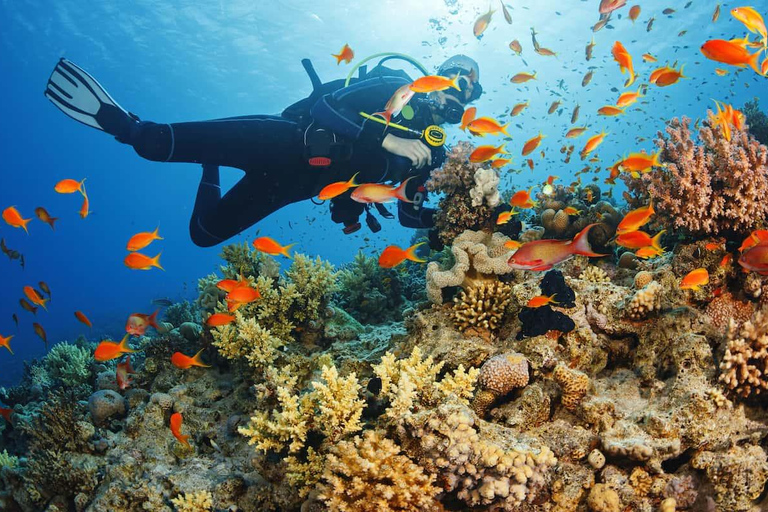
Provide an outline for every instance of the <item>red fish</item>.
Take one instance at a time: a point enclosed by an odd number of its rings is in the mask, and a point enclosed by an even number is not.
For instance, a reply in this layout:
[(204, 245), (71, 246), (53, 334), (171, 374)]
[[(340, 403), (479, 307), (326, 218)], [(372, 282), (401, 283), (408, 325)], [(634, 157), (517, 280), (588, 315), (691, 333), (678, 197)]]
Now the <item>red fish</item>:
[(33, 287), (29, 286), (24, 286), (23, 290), (28, 299), (33, 303), (37, 305), (42, 307), (47, 310), (46, 303), (49, 299), (43, 298)]
[(581, 255), (589, 257), (601, 257), (607, 255), (593, 252), (588, 240), (588, 232), (596, 224), (590, 224), (574, 237), (573, 241), (561, 240), (539, 240), (525, 243), (508, 259), (508, 264), (514, 269), (538, 271), (545, 271), (562, 262), (567, 260), (576, 255)]
[(206, 321), (206, 325), (213, 327), (227, 325), (232, 322), (236, 320), (235, 316), (223, 313), (215, 313), (209, 317)]
[(202, 362), (201, 355), (204, 349), (201, 350), (191, 357), (177, 351), (172, 355), (171, 360), (172, 364), (176, 367), (180, 369), (188, 369), (193, 366), (202, 367), (210, 367), (210, 365), (207, 365)]
[(541, 295), (534, 297), (527, 302), (526, 306), (530, 308), (538, 308), (547, 305), (551, 303), (557, 304), (554, 298), (557, 294), (552, 294), (554, 295), (548, 296)]
[(78, 191), (83, 192), (83, 184), (85, 180), (77, 181), (73, 179), (63, 179), (56, 184), (54, 188), (57, 193), (66, 194), (74, 193)]
[(385, 248), (378, 260), (379, 266), (383, 268), (393, 268), (408, 260), (419, 263), (427, 262), (416, 255), (416, 251), (419, 246), (424, 245), (425, 242), (420, 242), (404, 250), (396, 245), (391, 245)]
[(191, 445), (188, 441), (190, 435), (181, 435), (181, 430), (183, 419), (182, 414), (178, 412), (171, 414), (170, 421), (170, 429), (175, 438), (180, 442), (188, 447)]
[(29, 234), (28, 230), (27, 225), (32, 219), (24, 219), (19, 212), (14, 206), (11, 206), (2, 211), (2, 216), (3, 220), (9, 225), (16, 228), (22, 228)]
[(13, 356), (13, 352), (10, 346), (10, 340), (15, 336), (11, 335), (6, 337), (1, 335), (0, 336), (0, 347), (6, 348)]
[(10, 417), (11, 417), (11, 413), (13, 413), (13, 409), (11, 408), (6, 408), (0, 407), (0, 416), (2, 416), (8, 424), (11, 424)]
[(74, 314), (77, 319), (81, 322), (86, 325), (90, 328), (92, 328), (92, 324), (91, 322), (84, 313), (80, 311), (76, 311)]
[(118, 386), (120, 390), (124, 390), (128, 388), (128, 387), (133, 381), (129, 378), (129, 374), (135, 373), (130, 364), (130, 355), (127, 355), (125, 361), (117, 364), (116, 371), (116, 378)]
[(762, 275), (768, 275), (768, 243), (763, 242), (744, 251), (739, 258), (738, 262), (742, 267), (748, 271), (755, 271)]
[(149, 315), (138, 313), (134, 313), (129, 316), (125, 328), (127, 333), (136, 336), (144, 335), (148, 327), (153, 327), (158, 330), (157, 317), (159, 310)]
[(149, 270), (153, 267), (164, 270), (159, 261), (161, 254), (160, 252), (154, 257), (150, 257), (138, 252), (132, 252), (125, 257), (124, 262), (125, 266), (131, 269), (140, 270)]
[(318, 199), (322, 201), (331, 199), (344, 193), (348, 190), (359, 185), (354, 181), (359, 172), (353, 175), (348, 181), (340, 181), (332, 183), (324, 187), (318, 194)]
[(332, 56), (336, 58), (338, 66), (341, 61), (345, 61), (348, 65), (354, 57), (354, 51), (350, 48), (348, 44), (345, 44), (339, 53), (340, 54), (332, 54)]
[(129, 334), (126, 334), (119, 343), (107, 340), (101, 341), (94, 351), (94, 358), (98, 361), (102, 362), (111, 360), (123, 356), (121, 354), (137, 352), (128, 346)]
[(163, 240), (163, 238), (158, 235), (159, 227), (158, 227), (152, 232), (141, 232), (134, 235), (128, 241), (126, 249), (132, 252), (138, 251), (146, 247), (156, 240)]

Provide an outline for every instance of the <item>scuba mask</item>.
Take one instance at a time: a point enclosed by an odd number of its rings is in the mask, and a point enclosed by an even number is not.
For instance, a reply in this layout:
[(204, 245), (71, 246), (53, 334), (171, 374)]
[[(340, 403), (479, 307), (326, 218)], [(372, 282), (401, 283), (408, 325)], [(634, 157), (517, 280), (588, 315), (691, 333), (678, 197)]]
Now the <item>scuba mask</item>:
[(448, 124), (458, 124), (460, 123), (465, 110), (463, 105), (457, 102), (449, 101), (443, 104), (442, 104), (435, 100), (431, 99), (425, 101), (433, 110), (433, 112), (444, 119)]

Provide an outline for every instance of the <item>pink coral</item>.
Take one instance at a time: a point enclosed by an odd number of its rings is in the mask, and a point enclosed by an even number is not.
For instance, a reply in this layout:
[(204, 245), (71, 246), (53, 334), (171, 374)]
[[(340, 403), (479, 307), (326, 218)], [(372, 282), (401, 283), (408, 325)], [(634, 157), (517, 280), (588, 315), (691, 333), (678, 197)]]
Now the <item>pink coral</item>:
[(668, 122), (666, 135), (660, 132), (656, 143), (662, 150), (662, 162), (667, 166), (642, 175), (639, 179), (624, 175), (628, 188), (642, 204), (653, 198), (658, 220), (668, 227), (685, 229), (694, 234), (715, 234), (728, 231), (745, 232), (753, 229), (768, 217), (768, 159), (768, 149), (750, 136), (747, 130), (734, 130), (730, 141), (725, 140), (718, 128), (703, 125), (699, 130), (700, 145), (691, 135), (690, 119), (683, 117), (682, 121), (676, 118)]

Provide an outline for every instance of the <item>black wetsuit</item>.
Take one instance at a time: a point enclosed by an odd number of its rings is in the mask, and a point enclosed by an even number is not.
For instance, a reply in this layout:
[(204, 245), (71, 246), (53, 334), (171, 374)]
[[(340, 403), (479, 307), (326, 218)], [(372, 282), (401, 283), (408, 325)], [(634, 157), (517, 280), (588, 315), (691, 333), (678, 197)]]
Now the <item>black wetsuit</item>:
[[(311, 108), (311, 120), (293, 120), (279, 116), (257, 115), (206, 121), (166, 124), (139, 122), (128, 140), (140, 156), (155, 161), (202, 163), (203, 172), (190, 224), (190, 235), (195, 244), (206, 247), (218, 244), (241, 232), (280, 208), (316, 196), (324, 186), (337, 181), (345, 181), (358, 171), (357, 182), (399, 182), (412, 175), (417, 176), (407, 185), (406, 196), (418, 199), (415, 204), (398, 202), (398, 218), (403, 226), (415, 228), (432, 228), (432, 210), (421, 207), (425, 193), (423, 185), (431, 170), (441, 165), (445, 154), (444, 148), (433, 148), (433, 164), (412, 173), (410, 160), (388, 153), (380, 147), (387, 133), (405, 137), (404, 132), (362, 118), (358, 112), (372, 113), (383, 110), (386, 103), (398, 88), (410, 82), (404, 78), (383, 76), (363, 80), (319, 98)], [(330, 167), (318, 168), (309, 165), (305, 156), (304, 135), (312, 119), (315, 127), (324, 127), (335, 133), (342, 144), (348, 146), (347, 158), (335, 160)], [(366, 206), (352, 201), (347, 193), (332, 200), (331, 208), (333, 221), (349, 226), (354, 224)], [(412, 120), (392, 119), (420, 131), (434, 123), (429, 107), (420, 101), (424, 96), (417, 94), (411, 101), (415, 114)], [(219, 165), (245, 170), (245, 176), (222, 197), (219, 182)]]

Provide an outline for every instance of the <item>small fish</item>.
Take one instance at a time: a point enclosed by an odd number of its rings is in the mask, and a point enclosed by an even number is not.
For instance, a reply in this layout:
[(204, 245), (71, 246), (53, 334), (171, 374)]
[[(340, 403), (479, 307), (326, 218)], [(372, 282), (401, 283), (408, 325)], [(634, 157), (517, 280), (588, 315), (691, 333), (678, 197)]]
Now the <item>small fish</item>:
[(705, 244), (705, 249), (709, 251), (724, 249), (724, 245), (723, 242), (710, 242)]
[(116, 370), (116, 379), (118, 386), (119, 390), (126, 390), (132, 382), (128, 374), (133, 374), (135, 373), (130, 364), (130, 355), (126, 355), (125, 361), (118, 363)]
[(516, 250), (520, 248), (522, 244), (521, 242), (514, 240), (510, 240), (504, 243), (504, 247), (510, 250)]
[(331, 199), (344, 193), (348, 190), (359, 185), (354, 181), (359, 172), (353, 175), (348, 181), (339, 181), (326, 186), (318, 193), (318, 199), (323, 201)]
[(509, 48), (513, 51), (519, 55), (521, 55), (522, 51), (522, 47), (520, 43), (520, 42), (516, 39), (509, 43)]
[(47, 211), (44, 207), (37, 207), (34, 211), (39, 220), (45, 223), (49, 224), (52, 230), (56, 230), (54, 225), (58, 218), (59, 217), (52, 217)]
[(525, 102), (526, 103), (519, 103), (514, 106), (511, 111), (510, 116), (516, 116), (520, 114), (523, 110), (528, 107), (529, 103)]
[(74, 316), (81, 322), (86, 325), (90, 328), (92, 328), (92, 324), (91, 322), (83, 312), (79, 311), (74, 311)]
[(477, 109), (474, 107), (470, 107), (465, 110), (462, 116), (461, 122), (459, 128), (464, 132), (468, 126), (475, 118)]
[(720, 12), (720, 5), (719, 3), (717, 4), (712, 16), (712, 23), (717, 22), (718, 18), (719, 20)]
[(242, 305), (249, 304), (261, 298), (259, 290), (250, 286), (239, 286), (228, 293), (226, 297), (229, 312), (237, 311)]
[(526, 162), (529, 168), (529, 169), (533, 171), (535, 166), (534, 162), (532, 159), (528, 158), (527, 160), (526, 158)]
[(27, 298), (34, 304), (42, 307), (47, 310), (46, 303), (51, 299), (46, 299), (39, 294), (33, 287), (29, 286), (24, 286), (23, 291)]
[(755, 230), (744, 240), (738, 250), (740, 253), (755, 246), (763, 244), (764, 242), (768, 242), (768, 230)]
[(537, 134), (539, 135), (533, 137), (527, 141), (525, 143), (522, 150), (522, 155), (525, 156), (529, 154), (537, 148), (545, 136), (541, 133)]
[(537, 50), (540, 48), (540, 44), (538, 42), (536, 38), (536, 33), (534, 28), (532, 26), (531, 28), (532, 43), (533, 45), (535, 50)]
[(613, 105), (607, 105), (598, 109), (598, 114), (604, 116), (616, 116), (624, 113), (624, 109), (617, 107)]
[(587, 127), (575, 127), (570, 129), (569, 129), (565, 136), (567, 138), (574, 138), (578, 137), (582, 134), (587, 130)]
[(350, 48), (348, 44), (345, 44), (342, 48), (338, 54), (331, 54), (337, 61), (337, 66), (344, 60), (348, 65), (354, 57), (354, 51)]
[(88, 196), (84, 193), (83, 194), (83, 202), (80, 210), (79, 211), (79, 216), (83, 219), (85, 219), (91, 212), (89, 209), (89, 200)]
[(164, 298), (157, 298), (153, 299), (150, 301), (152, 305), (154, 305), (162, 307), (167, 307), (171, 306), (173, 303), (172, 299), (162, 297)]
[(651, 17), (648, 22), (647, 24), (646, 31), (649, 32), (652, 30), (653, 25), (655, 18), (656, 17)]
[(633, 84), (637, 77), (634, 70), (632, 57), (620, 41), (616, 41), (612, 49), (612, 54), (615, 61), (619, 64), (621, 73), (629, 72), (629, 77), (625, 83), (624, 87), (628, 87)]
[(687, 290), (699, 291), (701, 288), (709, 283), (709, 275), (707, 269), (703, 268), (699, 268), (690, 272), (682, 278), (680, 285), (680, 289)]
[(663, 249), (659, 249), (655, 247), (651, 246), (647, 246), (639, 249), (633, 254), (642, 259), (649, 259), (657, 257), (663, 254)]
[(521, 190), (514, 193), (510, 199), (509, 204), (514, 207), (525, 209), (530, 209), (537, 205), (538, 203), (532, 199), (531, 195), (532, 187), (527, 190)]
[(512, 24), (512, 18), (508, 10), (505, 5), (504, 6), (503, 0), (500, 0), (501, 5), (502, 7), (502, 11), (505, 19), (508, 24)]
[(569, 259), (576, 255), (581, 255), (589, 257), (602, 257), (606, 255), (594, 253), (588, 241), (589, 230), (596, 224), (589, 224), (571, 240), (538, 240), (524, 243), (509, 259), (508, 263), (511, 268), (522, 270), (545, 271), (560, 263)]
[(469, 159), (471, 163), (481, 163), (492, 159), (500, 154), (507, 154), (504, 143), (497, 147), (490, 145), (479, 146), (470, 154)]
[(599, 8), (599, 14), (608, 14), (626, 5), (626, 0), (601, 0)]
[(44, 329), (41, 324), (35, 322), (34, 324), (33, 322), (33, 329), (36, 334), (42, 339), (45, 345), (46, 351), (48, 348), (48, 344), (47, 335)]
[(513, 209), (512, 210), (501, 212), (498, 216), (496, 221), (496, 225), (502, 225), (508, 223), (511, 217), (520, 213)]
[(580, 109), (580, 105), (577, 104), (572, 113), (571, 120), (571, 124), (575, 124), (579, 117)]
[(513, 159), (505, 158), (499, 158), (491, 161), (491, 168), (496, 169), (502, 168), (503, 167), (509, 164), (512, 160)]
[(407, 84), (400, 87), (386, 103), (384, 111), (374, 113), (373, 115), (377, 115), (380, 116), (386, 120), (386, 125), (389, 126), (392, 117), (398, 116), (413, 97), (415, 93), (410, 84)]
[(728, 253), (723, 256), (723, 257), (719, 263), (719, 266), (724, 268), (730, 265), (733, 259), (733, 255), (729, 253)]
[(610, 14), (606, 15), (601, 15), (599, 21), (592, 26), (592, 31), (596, 33), (606, 26), (609, 23), (610, 19)]
[(600, 133), (589, 138), (586, 143), (580, 154), (583, 159), (600, 145), (608, 134), (609, 133), (604, 131)]
[(576, 208), (572, 206), (568, 206), (563, 210), (567, 215), (572, 216), (576, 216), (581, 214), (583, 210), (576, 209)]
[(215, 313), (210, 316), (206, 321), (206, 325), (210, 327), (216, 327), (230, 324), (236, 320), (235, 316), (223, 313)]
[(678, 70), (670, 69), (658, 75), (654, 83), (659, 87), (664, 87), (675, 84), (682, 78), (689, 78), (683, 75), (683, 71), (684, 65)]
[(51, 292), (49, 286), (43, 281), (39, 281), (38, 285), (43, 292), (48, 295), (49, 299), (51, 298)]
[(641, 8), (639, 5), (635, 5), (630, 8), (629, 15), (629, 17), (633, 24), (637, 19), (639, 16), (641, 12)]
[(17, 228), (23, 228), (26, 233), (29, 234), (28, 230), (27, 225), (32, 219), (24, 219), (16, 208), (15, 206), (11, 206), (2, 211), (2, 217), (5, 222), (12, 227)]
[(21, 298), (19, 302), (22, 308), (23, 309), (36, 315), (36, 313), (38, 308), (33, 306), (32, 305), (32, 304), (25, 299)]
[(552, 294), (554, 295), (546, 296), (542, 295), (534, 297), (527, 302), (526, 307), (533, 308), (538, 308), (550, 304), (555, 303), (553, 304), (558, 304), (558, 302), (554, 300), (556, 294)]
[(676, 12), (676, 10), (672, 8), (666, 8), (661, 12), (665, 15), (670, 15)]
[(527, 82), (531, 80), (536, 80), (536, 73), (531, 74), (526, 72), (522, 72), (513, 76), (510, 80), (512, 83), (519, 84)]
[(393, 268), (408, 260), (419, 263), (424, 263), (427, 261), (416, 256), (416, 250), (426, 242), (420, 242), (404, 250), (396, 245), (391, 245), (385, 248), (379, 257), (378, 263), (381, 268)]
[(548, 114), (551, 114), (555, 112), (559, 107), (561, 103), (560, 99), (555, 101), (553, 101), (548, 110)]
[(687, 30), (683, 30), (678, 33), (678, 37), (680, 37), (684, 36), (687, 32)]
[(508, 124), (502, 125), (494, 119), (489, 117), (481, 117), (470, 122), (468, 126), (469, 130), (475, 135), (480, 134), (484, 135), (489, 134), (497, 134), (502, 133), (509, 136), (507, 130)]
[(636, 102), (640, 98), (644, 95), (640, 93), (642, 89), (639, 89), (635, 92), (629, 91), (621, 94), (618, 99), (616, 103), (616, 107), (626, 107), (631, 105)]
[(15, 355), (14, 354), (10, 346), (10, 341), (14, 336), (15, 335), (6, 336), (8, 337), (0, 335), (0, 347), (3, 347), (7, 349), (11, 354), (11, 355)]
[(128, 346), (128, 342), (130, 334), (126, 334), (119, 343), (113, 341), (105, 340), (101, 341), (94, 351), (94, 358), (98, 361), (102, 362), (121, 357), (124, 354), (137, 352)]
[(458, 84), (458, 76), (454, 77), (453, 79), (438, 75), (428, 75), (420, 78), (411, 83), (409, 87), (414, 93), (428, 93), (442, 91), (451, 88), (461, 91), (460, 87)]
[(768, 49), (768, 30), (766, 29), (766, 25), (761, 15), (752, 7), (739, 7), (731, 9), (731, 14), (734, 18), (742, 23), (750, 32), (759, 34), (763, 40), (763, 47)]
[(207, 365), (202, 362), (201, 355), (205, 349), (202, 349), (195, 354), (195, 355), (191, 357), (177, 351), (171, 357), (171, 361), (174, 366), (180, 369), (188, 369), (193, 366), (202, 367), (206, 368), (212, 365)]
[(657, 62), (658, 59), (649, 53), (644, 53), (642, 56), (643, 60), (646, 62)]
[(164, 270), (160, 263), (159, 259), (162, 253), (158, 253), (155, 257), (150, 257), (138, 252), (131, 252), (124, 258), (124, 265), (130, 269), (139, 270), (149, 270), (153, 267)]
[(85, 178), (79, 182), (73, 179), (63, 179), (54, 186), (54, 190), (58, 193), (64, 194), (68, 194), (80, 191), (82, 193)]
[(145, 248), (156, 240), (163, 240), (163, 238), (158, 235), (159, 230), (159, 226), (152, 232), (141, 232), (132, 236), (127, 243), (126, 250), (133, 252), (138, 251)]
[(582, 80), (582, 87), (584, 87), (588, 85), (591, 81), (593, 76), (594, 71), (590, 69), (585, 75)]
[(134, 313), (129, 316), (125, 327), (126, 333), (136, 336), (140, 336), (144, 335), (149, 326), (153, 327), (157, 330), (159, 327), (157, 323), (157, 316), (160, 310), (157, 310), (150, 315), (138, 313)]
[(350, 196), (351, 199), (359, 203), (385, 203), (397, 200), (410, 203), (414, 201), (406, 196), (406, 189), (408, 182), (414, 177), (412, 176), (403, 181), (399, 186), (393, 186), (377, 183), (365, 183), (360, 185), (354, 189)]
[(586, 45), (585, 49), (585, 53), (586, 61), (590, 61), (592, 59), (593, 51), (595, 44), (594, 37), (591, 37), (591, 42)]
[(13, 313), (12, 316), (12, 318), (15, 324), (18, 329), (19, 322), (18, 317), (16, 313)]
[(653, 237), (642, 231), (632, 231), (618, 235), (615, 240), (616, 244), (622, 247), (630, 249), (639, 249), (645, 247), (652, 247), (658, 250), (661, 250), (660, 241), (661, 235), (662, 237), (666, 230), (662, 230)]
[(544, 56), (557, 56), (557, 53), (552, 50), (548, 48), (543, 47), (539, 47), (534, 50), (537, 54)]
[(175, 438), (181, 443), (190, 448), (190, 444), (188, 440), (190, 436), (181, 434), (181, 430), (183, 419), (182, 414), (178, 412), (171, 414), (170, 421), (170, 429)]
[(649, 222), (651, 217), (655, 212), (651, 201), (648, 206), (642, 207), (631, 211), (627, 213), (617, 227), (616, 232), (618, 235), (638, 230), (641, 227)]

